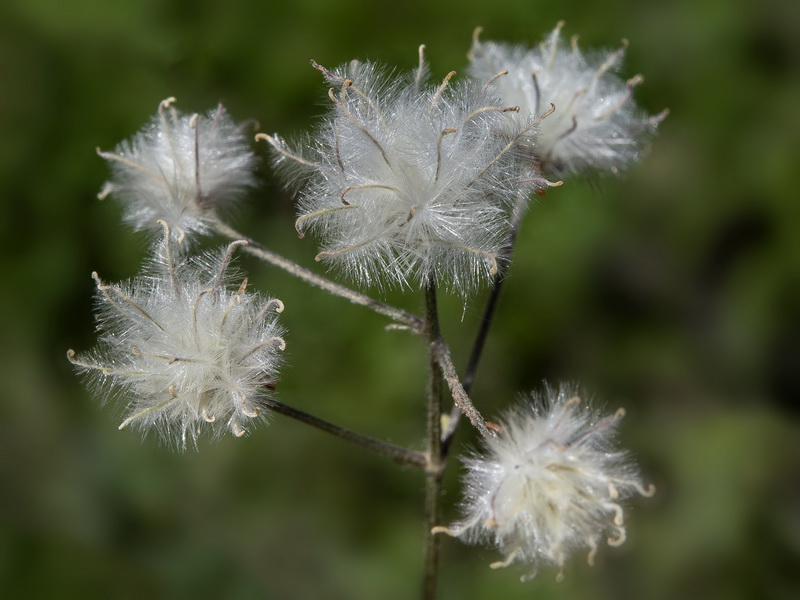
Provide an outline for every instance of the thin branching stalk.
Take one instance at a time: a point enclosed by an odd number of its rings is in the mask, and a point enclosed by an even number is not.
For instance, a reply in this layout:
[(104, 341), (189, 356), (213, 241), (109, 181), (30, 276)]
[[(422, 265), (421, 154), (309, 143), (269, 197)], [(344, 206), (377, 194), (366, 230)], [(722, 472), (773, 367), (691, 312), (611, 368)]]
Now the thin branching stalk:
[[(434, 355), (454, 400), (454, 411), (466, 415), (474, 427), (484, 436), (492, 435), (486, 426), (485, 420), (472, 402), (457, 373), (448, 347), (440, 336), (431, 342)], [(452, 429), (448, 425), (448, 432)]]
[[(465, 396), (470, 393), (494, 317), (498, 303), (499, 297), (522, 220), (527, 209), (527, 198), (518, 197), (509, 225), (507, 242), (503, 250), (503, 256), (504, 260), (500, 261), (501, 267), (495, 275), (491, 292), (487, 302), (477, 335), (471, 350), (464, 376), (461, 383)], [(443, 436), (443, 445), (444, 453), (446, 456), (459, 422), (463, 409), (456, 403), (452, 408), (447, 428)], [(485, 421), (483, 425), (485, 429)]]
[(428, 463), (427, 457), (424, 453), (399, 446), (345, 429), (322, 419), (289, 406), (271, 398), (265, 398), (261, 401), (269, 409), (331, 434), (344, 440), (360, 446), (387, 457), (400, 465), (426, 468)]
[(312, 285), (320, 288), (332, 294), (346, 299), (355, 304), (366, 307), (377, 313), (388, 317), (415, 333), (422, 333), (424, 329), (424, 323), (422, 319), (403, 310), (384, 303), (332, 281), (309, 270), (270, 250), (240, 233), (225, 223), (218, 220), (215, 224), (217, 232), (232, 240), (246, 240), (248, 244), (242, 248), (258, 258), (267, 262)]

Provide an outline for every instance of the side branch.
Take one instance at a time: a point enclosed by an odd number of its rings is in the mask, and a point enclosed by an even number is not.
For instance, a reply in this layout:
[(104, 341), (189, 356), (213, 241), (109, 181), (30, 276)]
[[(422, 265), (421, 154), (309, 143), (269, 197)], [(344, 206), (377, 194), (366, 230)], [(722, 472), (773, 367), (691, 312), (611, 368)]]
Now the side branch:
[(332, 294), (346, 299), (355, 304), (363, 306), (392, 319), (417, 334), (422, 334), (424, 330), (424, 323), (422, 319), (403, 310), (381, 302), (317, 274), (289, 260), (241, 234), (223, 222), (217, 221), (215, 225), (218, 233), (232, 240), (247, 240), (247, 245), (243, 246), (243, 250), (275, 266), (308, 283)]
[[(468, 418), (473, 426), (485, 437), (494, 436), (487, 427), (483, 417), (473, 404), (459, 377), (455, 367), (448, 347), (440, 337), (432, 343), (437, 363), (447, 384), (456, 407)], [(446, 437), (451, 433), (448, 429)]]
[[(500, 292), (502, 288), (508, 266), (516, 241), (518, 231), (527, 208), (527, 198), (518, 197), (509, 226), (506, 243), (502, 253), (504, 268), (494, 275), (493, 285), (469, 359), (463, 380), (463, 386), (466, 392), (470, 393), (481, 357), (495, 313)], [(562, 182), (557, 182), (559, 186)]]
[(266, 408), (284, 415), (331, 434), (344, 440), (368, 449), (387, 457), (399, 465), (427, 468), (427, 459), (424, 453), (413, 450), (386, 442), (348, 430), (270, 398), (262, 398), (261, 402)]
[[(492, 290), (481, 321), (480, 327), (473, 345), (462, 383), (465, 394), (469, 394), (473, 385), (480, 360), (484, 349), (497, 307), (499, 295), (505, 278), (508, 260), (503, 261), (504, 268), (495, 273)], [(504, 258), (509, 259), (512, 253), (521, 222), (527, 208), (526, 198), (518, 197), (509, 227), (507, 241), (503, 253)], [(447, 429), (444, 433), (443, 440), (444, 451), (447, 453), (457, 428), (462, 411), (455, 405), (451, 411)]]

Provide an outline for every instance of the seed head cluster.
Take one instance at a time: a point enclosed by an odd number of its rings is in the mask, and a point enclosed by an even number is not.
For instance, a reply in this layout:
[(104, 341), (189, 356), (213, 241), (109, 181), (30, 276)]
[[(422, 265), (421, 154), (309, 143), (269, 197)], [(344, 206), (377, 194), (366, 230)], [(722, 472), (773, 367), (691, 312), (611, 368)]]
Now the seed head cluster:
[(127, 406), (127, 414), (120, 427), (132, 426), (145, 431), (154, 429), (183, 449), (206, 429), (219, 433), (226, 429), (239, 438), (262, 410), (262, 399), (273, 389), (282, 351), (285, 344), (275, 315), (284, 309), (281, 302), (246, 291), (246, 279), (237, 288), (230, 288), (229, 264), (236, 242), (219, 255), (175, 259), (168, 232), (148, 271), (135, 279), (119, 285), (104, 284), (95, 273), (97, 283), (99, 343), (95, 350), (81, 357), (69, 350), (69, 359), (107, 394), (120, 397)]
[(468, 80), (451, 84), (452, 72), (438, 86), (427, 83), (427, 67), (420, 47), (420, 67), (406, 77), (393, 77), (372, 63), (353, 62), (332, 71), (319, 66), (330, 86), (331, 109), (313, 140), (291, 146), (277, 136), (260, 136), (273, 144), (276, 164), (292, 182), (300, 181), (298, 232), (315, 231), (323, 246), (317, 257), (361, 284), (413, 285), (426, 283), (430, 278), (449, 284), (463, 293), (489, 281), (498, 269), (502, 246), (506, 242), (510, 209), (517, 200), (527, 198), (542, 182), (533, 163), (519, 160), (520, 150), (533, 144), (534, 121), (512, 120), (507, 113), (517, 110), (501, 102), (491, 81)]
[(503, 71), (508, 73), (497, 80), (497, 89), (504, 102), (520, 106), (522, 113), (537, 114), (551, 104), (556, 107), (555, 112), (542, 122), (538, 130), (536, 156), (547, 176), (557, 177), (590, 172), (608, 172), (616, 174), (641, 158), (644, 143), (667, 113), (650, 117), (636, 107), (632, 100), (633, 89), (644, 80), (639, 74), (624, 82), (615, 72), (622, 61), (627, 42), (618, 50), (587, 55), (580, 51), (576, 36), (567, 45), (560, 36), (563, 23), (559, 24), (540, 45), (532, 49), (501, 43), (479, 41), (477, 29), (470, 56), (470, 74), (479, 79)]
[[(371, 63), (354, 61), (331, 70), (312, 62), (329, 86), (329, 110), (313, 135), (292, 144), (277, 135), (256, 135), (271, 145), (274, 165), (298, 197), (297, 234), (313, 233), (321, 243), (316, 259), (363, 286), (425, 287), (430, 294), (439, 283), (464, 296), (501, 277), (523, 212), (532, 196), (562, 182), (547, 179), (594, 172), (619, 173), (640, 158), (647, 140), (667, 113), (648, 117), (631, 100), (641, 75), (625, 81), (616, 76), (627, 42), (617, 51), (587, 55), (561, 39), (561, 22), (536, 49), (474, 39), (467, 76), (431, 83), (422, 45), (416, 70), (400, 75)], [(135, 279), (116, 285), (104, 283), (96, 273), (98, 346), (81, 356), (69, 349), (67, 358), (107, 397), (120, 398), (126, 411), (120, 427), (155, 431), (182, 451), (205, 432), (243, 436), (269, 406), (320, 428), (394, 456), (401, 451), (271, 401), (285, 344), (278, 318), (283, 302), (251, 292), (229, 267), (239, 241), (214, 254), (193, 254), (184, 239), (217, 230), (230, 234), (218, 214), (255, 184), (256, 158), (241, 126), (235, 124), (221, 105), (204, 115), (179, 113), (170, 97), (142, 130), (110, 152), (98, 151), (111, 165), (113, 175), (98, 196), (114, 195), (123, 203), (126, 221), (136, 229), (164, 231), (147, 269)], [(635, 494), (651, 496), (629, 456), (615, 447), (614, 433), (624, 411), (606, 416), (582, 402), (574, 386), (550, 387), (503, 415), (492, 436), (482, 417), (472, 421), (485, 436), (482, 450), (467, 458), (461, 518), (449, 527), (435, 526), (432, 531), (495, 547), (503, 557), (492, 568), (522, 564), (529, 579), (543, 566), (558, 566), (560, 579), (568, 555), (586, 549), (590, 564), (602, 542), (617, 547), (627, 539), (622, 501)], [(425, 322), (436, 373), (445, 379), (457, 404), (472, 419), (474, 409), (452, 365), (436, 321), (435, 295), (429, 294)], [(352, 299), (359, 295), (250, 242), (256, 254), (306, 281)], [(408, 462), (430, 467), (440, 460), (433, 451)], [(437, 427), (430, 427), (432, 442), (438, 441)]]
[(129, 140), (121, 142), (112, 153), (98, 150), (99, 155), (110, 162), (113, 172), (112, 180), (106, 183), (99, 196), (113, 195), (123, 204), (126, 220), (134, 229), (160, 231), (158, 220), (166, 222), (176, 239), (182, 239), (187, 234), (207, 233), (219, 210), (229, 205), (256, 183), (253, 172), (257, 161), (243, 128), (234, 123), (222, 105), (204, 115), (180, 113), (174, 106), (175, 98), (170, 98), (160, 103), (156, 114), (146, 126)]
[(470, 543), (484, 543), (496, 547), (505, 558), (491, 565), (494, 569), (519, 562), (529, 569), (523, 580), (533, 577), (540, 566), (555, 565), (559, 567), (559, 579), (563, 577), (563, 563), (574, 550), (588, 549), (590, 565), (604, 537), (612, 547), (622, 544), (626, 537), (621, 500), (636, 493), (650, 496), (655, 488), (644, 489), (636, 469), (627, 455), (614, 447), (613, 434), (624, 411), (605, 417), (582, 403), (575, 390), (568, 386), (563, 386), (556, 392), (548, 387), (543, 394), (533, 396), (533, 400), (508, 412), (502, 420), (496, 437), (486, 438), (484, 451), (465, 461), (463, 518), (452, 526), (435, 528), (436, 532), (448, 533)]

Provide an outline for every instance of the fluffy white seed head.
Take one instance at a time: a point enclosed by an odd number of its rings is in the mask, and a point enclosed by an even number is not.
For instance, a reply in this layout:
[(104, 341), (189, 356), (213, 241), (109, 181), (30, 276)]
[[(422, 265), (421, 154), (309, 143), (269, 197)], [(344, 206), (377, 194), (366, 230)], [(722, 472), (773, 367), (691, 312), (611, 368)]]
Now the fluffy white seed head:
[(462, 519), (449, 528), (437, 527), (435, 531), (448, 533), (470, 543), (485, 543), (495, 547), (505, 556), (502, 561), (492, 564), (493, 569), (520, 562), (529, 569), (523, 580), (533, 577), (541, 565), (559, 566), (559, 580), (563, 575), (564, 561), (575, 550), (588, 549), (590, 565), (598, 548), (605, 538), (609, 545), (620, 545), (626, 537), (621, 500), (636, 493), (648, 496), (654, 493), (654, 488), (644, 489), (638, 473), (627, 454), (616, 449), (613, 443), (614, 431), (624, 412), (604, 417), (583, 403), (571, 386), (563, 386), (556, 392), (548, 387), (542, 395), (534, 394), (531, 402), (510, 410), (500, 423), (498, 436), (485, 439), (485, 451), (466, 460), (465, 491)]
[(237, 199), (248, 188), (256, 184), (253, 172), (257, 161), (243, 128), (233, 122), (222, 105), (204, 115), (180, 113), (174, 106), (174, 97), (160, 102), (157, 113), (146, 126), (131, 138), (118, 144), (113, 152), (97, 152), (111, 163), (113, 176), (100, 193), (101, 199), (111, 193), (123, 204), (126, 220), (135, 230), (160, 230), (157, 221), (164, 220), (177, 240), (187, 234), (202, 234), (207, 232), (218, 211)]
[(229, 263), (234, 248), (245, 242), (234, 242), (221, 254), (199, 258), (175, 258), (167, 233), (147, 273), (118, 286), (105, 284), (94, 274), (97, 284), (99, 344), (93, 352), (77, 357), (71, 349), (68, 358), (107, 395), (119, 397), (126, 405), (126, 417), (120, 427), (132, 426), (145, 431), (154, 429), (183, 450), (189, 441), (196, 446), (197, 437), (206, 429), (217, 434), (227, 429), (237, 437), (245, 434), (250, 422), (259, 417), (264, 399), (274, 387), (284, 343), (282, 328), (276, 323), (276, 314), (284, 309), (281, 301), (246, 292), (246, 279), (235, 288), (230, 288)]
[(477, 30), (470, 56), (470, 74), (479, 80), (505, 69), (509, 72), (496, 83), (504, 102), (519, 105), (523, 111), (537, 115), (552, 103), (556, 108), (555, 112), (540, 123), (536, 154), (546, 175), (557, 177), (586, 172), (610, 172), (616, 174), (638, 160), (643, 152), (644, 143), (667, 113), (650, 117), (636, 107), (632, 100), (633, 88), (644, 80), (639, 74), (626, 82), (616, 75), (623, 57), (627, 42), (618, 50), (585, 54), (580, 51), (575, 36), (568, 45), (560, 38), (563, 22), (559, 24), (538, 47), (531, 49), (478, 39)]
[(513, 129), (508, 117), (509, 107), (501, 103), (490, 84), (473, 82), (450, 83), (453, 72), (439, 85), (427, 84), (426, 68), (420, 48), (420, 68), (405, 78), (394, 76), (369, 63), (352, 62), (333, 71), (318, 66), (330, 85), (331, 109), (314, 139), (293, 148), (277, 137), (263, 136), (275, 149), (276, 165), (300, 188), (298, 232), (314, 231), (322, 241), (322, 250), (317, 257), (363, 285), (419, 285), (432, 277), (464, 293), (487, 281), (495, 271), (506, 238), (510, 207), (517, 198), (527, 199), (531, 191), (542, 184), (532, 164), (518, 160), (520, 149), (530, 143), (534, 124), (527, 122)]

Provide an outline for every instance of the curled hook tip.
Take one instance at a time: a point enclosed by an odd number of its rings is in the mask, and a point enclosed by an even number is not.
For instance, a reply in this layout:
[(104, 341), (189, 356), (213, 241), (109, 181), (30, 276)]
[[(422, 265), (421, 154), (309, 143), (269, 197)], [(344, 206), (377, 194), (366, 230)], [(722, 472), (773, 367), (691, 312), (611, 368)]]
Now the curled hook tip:
[(632, 88), (641, 84), (645, 81), (643, 74), (637, 74), (629, 79), (626, 83), (627, 86)]
[[(165, 243), (167, 246), (167, 252), (169, 252), (169, 239), (171, 232), (170, 225), (166, 221), (162, 219), (157, 219), (156, 223), (161, 226), (164, 232)], [(180, 231), (179, 239), (179, 243), (182, 243), (183, 235), (182, 229), (178, 231)]]
[(96, 196), (98, 200), (105, 200), (114, 190), (114, 186), (111, 182), (106, 182)]
[(241, 246), (246, 246), (250, 244), (249, 240), (241, 239), (240, 240), (236, 240), (230, 243), (229, 248), (233, 249), (234, 248)]
[(275, 337), (268, 341), (277, 343), (278, 349), (283, 352), (286, 348), (286, 343), (284, 339), (280, 337)]
[(274, 306), (275, 313), (281, 313), (284, 311), (285, 307), (284, 303), (279, 299), (271, 299), (267, 304), (266, 309), (270, 308)]
[(336, 97), (334, 88), (329, 88), (328, 93), (328, 95), (331, 101), (338, 105), (339, 101)]
[(620, 536), (616, 538), (609, 537), (607, 540), (608, 545), (613, 547), (617, 547), (622, 545), (626, 540), (626, 533), (624, 528), (619, 528), (617, 532)]
[(251, 409), (243, 405), (241, 409), (242, 414), (243, 414), (249, 418), (256, 418), (260, 414), (260, 410), (256, 407)]

